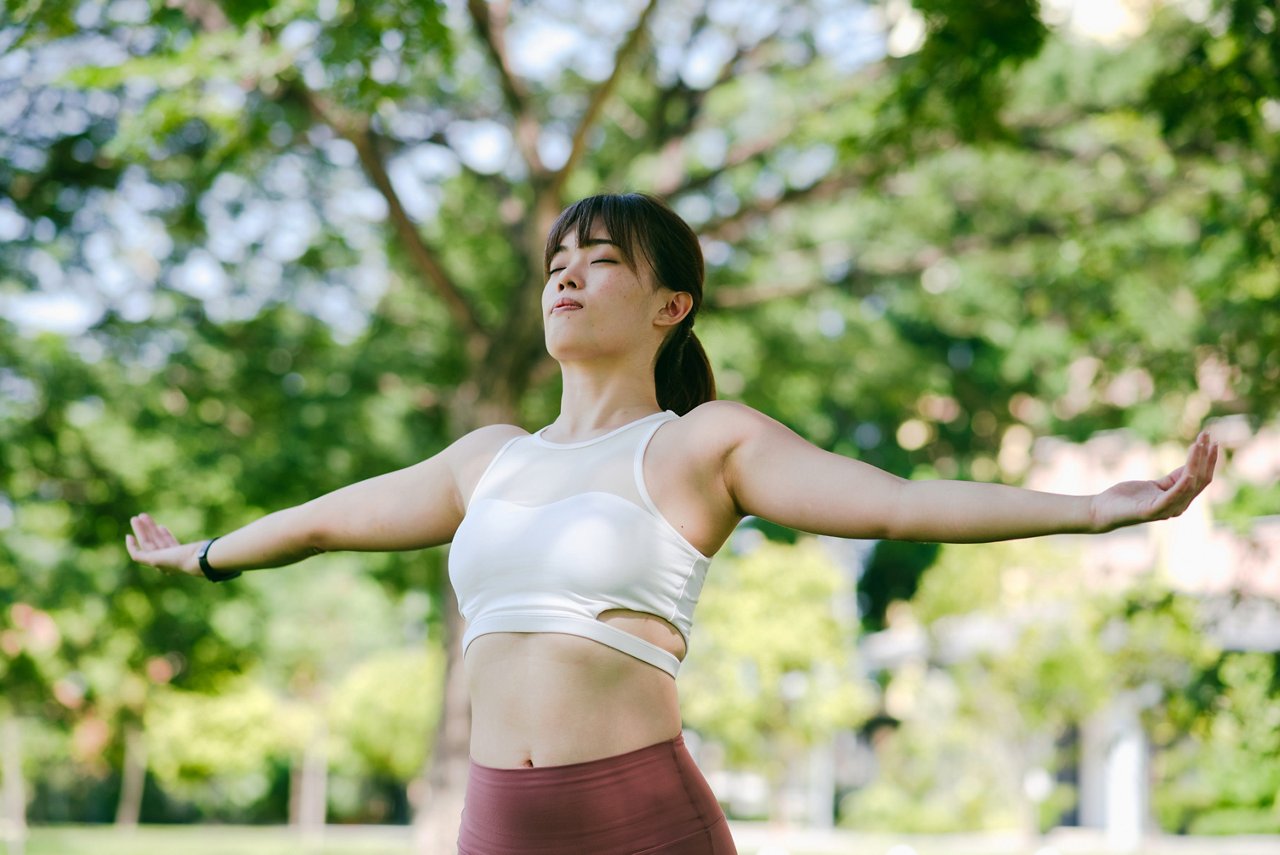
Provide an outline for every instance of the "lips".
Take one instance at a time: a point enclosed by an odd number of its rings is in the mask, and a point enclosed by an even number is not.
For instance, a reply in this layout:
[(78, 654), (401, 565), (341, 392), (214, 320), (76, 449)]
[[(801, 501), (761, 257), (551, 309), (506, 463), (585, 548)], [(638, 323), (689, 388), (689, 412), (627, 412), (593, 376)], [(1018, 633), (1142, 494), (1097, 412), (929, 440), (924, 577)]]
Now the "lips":
[(582, 304), (570, 298), (560, 298), (553, 306), (551, 311), (554, 312), (561, 310), (573, 310), (582, 308)]

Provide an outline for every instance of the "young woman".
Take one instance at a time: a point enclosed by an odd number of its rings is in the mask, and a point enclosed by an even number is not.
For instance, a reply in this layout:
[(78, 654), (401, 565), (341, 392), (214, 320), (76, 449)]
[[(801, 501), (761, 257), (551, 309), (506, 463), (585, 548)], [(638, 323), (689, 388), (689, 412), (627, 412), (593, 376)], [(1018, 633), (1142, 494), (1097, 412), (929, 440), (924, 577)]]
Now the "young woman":
[(743, 405), (716, 400), (708, 361), (691, 328), (702, 301), (704, 267), (697, 237), (680, 218), (653, 197), (633, 195), (585, 198), (564, 211), (548, 235), (542, 308), (547, 349), (562, 367), (562, 408), (555, 422), (532, 434), (509, 424), (481, 428), (416, 466), (354, 484), (300, 506), (274, 513), (217, 539), (182, 544), (147, 515), (135, 518), (127, 546), (133, 559), (160, 569), (221, 580), (245, 570), (279, 566), (333, 550), (410, 550), (451, 542), (450, 573), (466, 623), (465, 666), (472, 706), (471, 772), (459, 844), (463, 855), (522, 853), (734, 853), (723, 814), (683, 746), (674, 675), (687, 649), (693, 614), (709, 561), (746, 514), (805, 531), (845, 537), (976, 543), (1064, 532), (1098, 532), (1180, 514), (1211, 479), (1218, 449), (1202, 433), (1184, 466), (1156, 481), (1125, 482), (1094, 496), (1055, 495), (984, 483), (904, 480), (860, 462), (819, 450), (771, 418)]

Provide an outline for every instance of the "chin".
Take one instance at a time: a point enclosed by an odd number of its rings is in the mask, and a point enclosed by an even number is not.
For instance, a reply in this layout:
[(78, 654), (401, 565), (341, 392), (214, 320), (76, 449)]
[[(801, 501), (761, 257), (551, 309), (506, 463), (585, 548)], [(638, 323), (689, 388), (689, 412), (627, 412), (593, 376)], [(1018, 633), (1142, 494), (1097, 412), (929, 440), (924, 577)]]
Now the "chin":
[(571, 342), (565, 340), (565, 336), (556, 336), (546, 335), (544, 339), (545, 348), (548, 354), (555, 360), (560, 361), (573, 358), (579, 355), (577, 352), (581, 348), (575, 348)]

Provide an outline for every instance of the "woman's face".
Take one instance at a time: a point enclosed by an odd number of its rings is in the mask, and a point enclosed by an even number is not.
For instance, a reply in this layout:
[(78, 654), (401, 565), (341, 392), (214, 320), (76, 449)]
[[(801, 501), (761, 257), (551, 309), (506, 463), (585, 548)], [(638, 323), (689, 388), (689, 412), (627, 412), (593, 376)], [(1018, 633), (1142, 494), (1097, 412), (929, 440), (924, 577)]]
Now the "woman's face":
[(654, 277), (648, 262), (637, 260), (638, 270), (632, 268), (602, 226), (596, 225), (582, 244), (578, 244), (576, 229), (570, 229), (554, 251), (542, 299), (546, 345), (551, 355), (560, 361), (599, 357), (616, 356), (643, 348), (652, 354), (671, 326), (666, 320), (665, 306), (674, 294), (669, 289), (654, 287)]

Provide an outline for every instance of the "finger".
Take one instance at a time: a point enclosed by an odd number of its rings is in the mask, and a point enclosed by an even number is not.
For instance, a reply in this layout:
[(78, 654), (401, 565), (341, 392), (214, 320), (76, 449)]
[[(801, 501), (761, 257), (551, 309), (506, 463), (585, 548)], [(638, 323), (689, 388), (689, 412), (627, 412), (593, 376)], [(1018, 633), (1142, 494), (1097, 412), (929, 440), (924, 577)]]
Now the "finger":
[(160, 524), (157, 529), (161, 539), (166, 547), (177, 545), (178, 541), (168, 528)]
[(149, 515), (144, 513), (139, 515), (142, 536), (141, 540), (145, 547), (149, 549), (157, 549), (163, 547), (163, 542), (160, 536), (158, 523)]
[(1169, 516), (1177, 516), (1184, 512), (1194, 500), (1211, 482), (1218, 455), (1218, 446), (1210, 441), (1207, 434), (1203, 434), (1198, 439), (1192, 458), (1185, 469), (1183, 482), (1175, 485), (1170, 491), (1166, 501), (1161, 502)]
[(146, 559), (145, 555), (146, 551), (132, 535), (126, 535), (126, 548), (131, 558), (135, 561), (142, 564), (150, 566), (150, 562)]
[(1197, 474), (1202, 476), (1208, 464), (1208, 457), (1213, 450), (1215, 444), (1209, 434), (1205, 433), (1199, 438), (1197, 460), (1199, 466)]
[(1167, 518), (1179, 515), (1183, 512), (1198, 492), (1195, 479), (1192, 474), (1193, 468), (1189, 465), (1180, 468), (1166, 477), (1177, 475), (1173, 482), (1156, 501), (1153, 508), (1160, 518)]
[(1209, 445), (1197, 475), (1195, 490), (1195, 495), (1199, 495), (1212, 481), (1214, 476), (1218, 458), (1218, 447), (1216, 443)]
[(1201, 485), (1206, 479), (1206, 470), (1212, 445), (1207, 432), (1201, 432), (1189, 453), (1186, 467), (1191, 474), (1194, 485), (1194, 492), (1198, 493)]
[(1202, 432), (1198, 436), (1188, 453), (1188, 468), (1194, 471), (1198, 471), (1205, 457), (1208, 437), (1207, 433)]
[(1207, 434), (1201, 432), (1189, 456), (1187, 466), (1197, 486), (1204, 480), (1211, 445)]
[(1166, 491), (1172, 488), (1178, 479), (1182, 477), (1186, 470), (1186, 466), (1181, 466), (1153, 482), (1160, 490)]
[(1152, 519), (1166, 519), (1178, 515), (1184, 510), (1188, 502), (1187, 493), (1188, 479), (1184, 477), (1169, 489), (1157, 497), (1152, 506)]
[(140, 549), (146, 549), (149, 542), (147, 525), (141, 515), (132, 517), (130, 521), (135, 537), (135, 541), (138, 545)]

